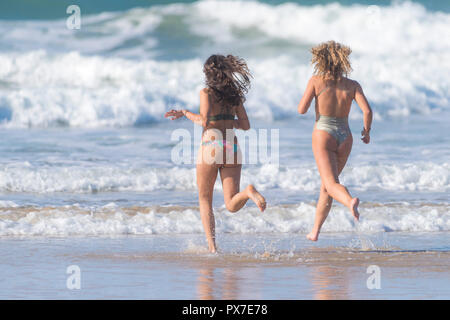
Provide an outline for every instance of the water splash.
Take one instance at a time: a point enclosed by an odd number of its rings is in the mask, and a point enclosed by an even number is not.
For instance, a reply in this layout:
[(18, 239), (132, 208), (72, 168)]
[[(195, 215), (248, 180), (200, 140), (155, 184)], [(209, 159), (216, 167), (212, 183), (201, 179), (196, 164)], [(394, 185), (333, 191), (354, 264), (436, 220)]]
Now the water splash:
[(364, 251), (375, 250), (378, 248), (375, 245), (364, 232), (361, 228), (361, 224), (359, 221), (355, 221), (355, 232), (357, 236), (359, 243), (359, 248)]

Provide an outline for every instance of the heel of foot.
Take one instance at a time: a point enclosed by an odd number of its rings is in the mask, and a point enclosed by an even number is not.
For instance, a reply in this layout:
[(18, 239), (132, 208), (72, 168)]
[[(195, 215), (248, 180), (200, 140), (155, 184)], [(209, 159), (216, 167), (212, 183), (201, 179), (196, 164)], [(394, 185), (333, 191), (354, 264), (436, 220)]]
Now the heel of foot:
[(307, 233), (306, 237), (308, 240), (313, 241), (314, 241), (314, 242), (318, 240), (318, 234), (316, 234), (312, 232), (308, 234)]
[(250, 184), (250, 185), (247, 186), (248, 195), (251, 200), (257, 205), (261, 212), (263, 212), (266, 208), (266, 202), (264, 197), (256, 190), (254, 186)]
[(359, 220), (359, 214), (358, 210), (359, 202), (360, 202), (359, 198), (353, 198), (351, 202), (351, 209), (350, 207), (353, 216), (354, 216), (356, 220)]

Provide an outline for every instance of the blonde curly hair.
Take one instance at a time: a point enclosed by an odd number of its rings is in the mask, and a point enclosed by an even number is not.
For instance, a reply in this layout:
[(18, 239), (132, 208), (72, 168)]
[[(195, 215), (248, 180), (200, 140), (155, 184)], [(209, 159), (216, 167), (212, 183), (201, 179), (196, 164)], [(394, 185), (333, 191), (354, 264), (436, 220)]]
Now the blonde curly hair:
[(328, 80), (339, 80), (343, 75), (347, 76), (352, 70), (349, 59), (349, 56), (352, 52), (350, 48), (334, 41), (327, 41), (329, 42), (322, 43), (316, 46), (311, 49), (312, 57), (312, 64), (314, 64), (314, 74), (321, 76)]

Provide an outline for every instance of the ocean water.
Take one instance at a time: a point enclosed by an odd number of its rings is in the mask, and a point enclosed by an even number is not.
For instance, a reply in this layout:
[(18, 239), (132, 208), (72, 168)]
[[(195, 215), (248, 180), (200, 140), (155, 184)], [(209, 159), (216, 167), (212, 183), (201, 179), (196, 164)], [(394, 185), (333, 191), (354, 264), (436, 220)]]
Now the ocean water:
[[(450, 115), (450, 7), (446, 1), (379, 1), (375, 7), (370, 1), (136, 1), (122, 2), (78, 1), (81, 11), (81, 29), (73, 30), (66, 28), (68, 2), (60, 1), (40, 6), (30, 1), (18, 1), (11, 5), (0, 4), (0, 252), (12, 259), (16, 256), (8, 245), (19, 242), (16, 265), (32, 263), (27, 257), (37, 246), (43, 250), (41, 268), (47, 267), (62, 254), (59, 246), (99, 244), (94, 252), (76, 252), (72, 258), (94, 264), (113, 258), (138, 254), (122, 248), (135, 245), (140, 249), (138, 255), (164, 265), (187, 258), (191, 239), (195, 239), (195, 246), (203, 247), (203, 232), (198, 210), (194, 160), (198, 129), (187, 120), (169, 121), (162, 116), (167, 110), (177, 107), (198, 111), (198, 92), (204, 85), (202, 63), (213, 53), (234, 54), (245, 58), (254, 76), (246, 104), (252, 127), (259, 136), (266, 129), (269, 151), (277, 154), (277, 162), (258, 161), (243, 167), (241, 186), (252, 183), (267, 197), (269, 207), (262, 215), (251, 202), (237, 214), (229, 214), (224, 207), (219, 180), (216, 185), (214, 204), (219, 242), (229, 260), (234, 261), (236, 250), (246, 255), (281, 252), (298, 260), (303, 248), (318, 247), (321, 258), (330, 247), (364, 250), (405, 250), (421, 261), (421, 251), (442, 253), (444, 258), (434, 257), (435, 266), (448, 263), (450, 224), (450, 139), (447, 132)], [(352, 47), (351, 61), (354, 70), (350, 76), (360, 82), (374, 111), (371, 144), (365, 145), (358, 139), (363, 115), (355, 104), (349, 117), (354, 138), (353, 152), (340, 179), (361, 201), (361, 222), (356, 224), (343, 206), (335, 204), (323, 228), (324, 241), (312, 245), (299, 239), (295, 244), (283, 242), (285, 238), (302, 239), (312, 226), (320, 182), (311, 149), (311, 133), (314, 122), (313, 109), (301, 116), (296, 113), (296, 107), (312, 71), (309, 48), (330, 38)], [(0, 283), (1, 297), (54, 297), (58, 294), (29, 290), (23, 282)], [(172, 136), (179, 129), (191, 135), (191, 163), (175, 163), (172, 154), (179, 141)], [(407, 295), (408, 285), (394, 286), (388, 297), (420, 298), (420, 289), (428, 288), (429, 282), (422, 281), (417, 292)], [(449, 297), (448, 285), (441, 281), (439, 293), (423, 295), (427, 298)], [(261, 297), (285, 298), (279, 291), (265, 288)], [(258, 247), (258, 241), (276, 239), (270, 250)], [(124, 246), (115, 253), (108, 249), (116, 240)], [(294, 298), (315, 298), (309, 293), (295, 291)], [(109, 297), (127, 298), (131, 292), (125, 290)], [(430, 278), (448, 277), (448, 271), (432, 273)], [(89, 298), (103, 297), (99, 289), (88, 293)], [(12, 266), (3, 263), (0, 270), (10, 274)], [(346, 240), (335, 246), (332, 240), (340, 235)], [(180, 298), (199, 298), (187, 290)], [(120, 286), (128, 278), (118, 276), (116, 285)], [(120, 269), (126, 273), (133, 268), (132, 264)], [(158, 298), (155, 292), (141, 297)], [(421, 242), (424, 236), (433, 240), (429, 243)], [(295, 267), (287, 271), (294, 278)], [(170, 289), (163, 296), (170, 297)]]

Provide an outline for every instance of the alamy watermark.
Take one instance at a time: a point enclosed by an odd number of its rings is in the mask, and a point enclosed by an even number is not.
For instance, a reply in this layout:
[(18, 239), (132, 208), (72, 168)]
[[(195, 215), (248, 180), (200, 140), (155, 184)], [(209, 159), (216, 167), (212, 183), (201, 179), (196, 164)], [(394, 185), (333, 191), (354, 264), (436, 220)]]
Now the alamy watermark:
[(66, 281), (66, 285), (67, 289), (72, 290), (77, 290), (81, 289), (81, 270), (79, 266), (77, 265), (71, 265), (67, 267), (66, 272), (69, 276)]
[(68, 29), (75, 30), (79, 30), (81, 27), (81, 10), (79, 6), (77, 5), (71, 5), (67, 7), (66, 12), (66, 13), (71, 15), (66, 19), (66, 25)]
[(367, 268), (366, 272), (367, 274), (371, 274), (367, 280), (366, 285), (369, 290), (377, 289), (381, 289), (381, 270), (379, 266), (375, 265), (371, 265)]
[(376, 5), (371, 5), (366, 8), (366, 15), (367, 15), (366, 19), (366, 23), (369, 29), (378, 29), (382, 26), (381, 24), (382, 20), (382, 16), (380, 7)]
[(177, 142), (171, 152), (171, 161), (176, 165), (185, 164), (201, 163), (212, 164), (266, 164), (279, 165), (279, 129), (252, 129), (236, 132), (232, 129), (226, 129), (225, 132), (214, 128), (209, 129), (204, 132), (200, 126), (194, 126), (194, 134), (192, 135), (191, 131), (181, 128), (174, 130), (171, 135), (171, 141)]

